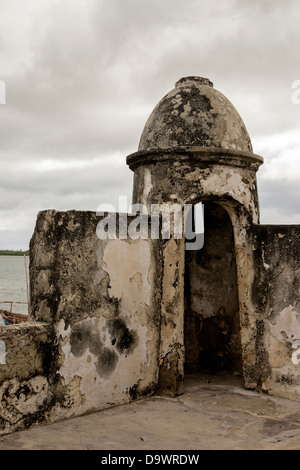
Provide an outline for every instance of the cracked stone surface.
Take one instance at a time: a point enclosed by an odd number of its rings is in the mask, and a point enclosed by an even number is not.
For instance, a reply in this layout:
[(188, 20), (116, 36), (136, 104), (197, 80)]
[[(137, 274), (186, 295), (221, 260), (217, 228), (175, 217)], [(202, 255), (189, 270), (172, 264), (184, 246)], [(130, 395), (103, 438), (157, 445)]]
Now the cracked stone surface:
[(0, 450), (157, 450), (295, 450), (300, 448), (300, 412), (299, 403), (283, 398), (274, 397), (243, 389), (240, 376), (220, 376), (192, 375), (185, 379), (185, 393), (177, 398), (157, 396), (112, 408), (96, 413), (43, 426), (36, 426), (24, 431), (4, 436), (0, 440)]

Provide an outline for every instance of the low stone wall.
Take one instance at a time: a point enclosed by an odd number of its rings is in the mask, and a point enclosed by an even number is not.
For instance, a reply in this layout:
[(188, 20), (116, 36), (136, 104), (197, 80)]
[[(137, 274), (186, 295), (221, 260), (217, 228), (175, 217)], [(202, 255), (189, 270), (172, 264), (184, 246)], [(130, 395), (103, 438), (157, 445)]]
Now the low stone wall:
[(48, 380), (48, 361), (50, 356), (51, 342), (51, 333), (49, 325), (40, 323), (26, 323), (28, 324), (6, 326), (0, 328), (1, 359), (0, 364), (0, 434), (11, 432), (29, 426), (33, 423), (40, 423), (44, 422), (45, 416), (45, 412), (50, 405), (51, 399), (51, 393)]
[[(33, 423), (51, 422), (99, 410), (151, 394), (156, 390), (158, 383), (160, 319), (161, 268), (160, 241), (148, 238), (128, 239), (99, 239), (96, 232), (101, 219), (96, 213), (79, 211), (59, 212), (50, 210), (39, 213), (30, 248), (31, 322), (26, 325), (0, 328), (0, 338), (5, 344), (7, 362), (0, 365), (0, 392), (2, 396), (0, 412), (0, 428), (2, 433), (26, 427)], [(120, 229), (117, 215), (112, 214), (116, 219), (116, 231)], [(129, 225), (133, 218), (128, 217), (126, 224)]]
[(254, 264), (255, 279), (252, 292), (254, 306), (257, 312), (258, 331), (261, 337), (255, 341), (260, 341), (262, 356), (257, 358), (258, 362), (263, 357), (261, 366), (262, 374), (261, 382), (263, 390), (271, 394), (300, 400), (300, 226), (264, 225), (254, 227)]

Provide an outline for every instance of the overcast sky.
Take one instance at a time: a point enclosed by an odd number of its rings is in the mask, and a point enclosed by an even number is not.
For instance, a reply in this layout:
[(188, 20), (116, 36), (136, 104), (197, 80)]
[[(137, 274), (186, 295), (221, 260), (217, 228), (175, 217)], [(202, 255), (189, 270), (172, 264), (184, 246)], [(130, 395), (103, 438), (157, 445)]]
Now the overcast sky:
[(38, 211), (51, 208), (59, 210), (78, 209), (96, 210), (101, 203), (110, 203), (118, 207), (118, 195), (131, 197), (132, 174), (126, 164), (126, 155), (137, 150), (141, 132), (150, 113), (159, 100), (174, 87), (175, 82), (182, 77), (192, 75), (208, 77), (217, 89), (226, 95), (242, 116), (251, 138), (255, 153), (264, 157), (265, 163), (259, 170), (258, 179), (262, 223), (300, 224), (300, 105), (291, 84), (300, 79), (300, 0), (41, 0), (0, 0), (0, 79), (6, 84), (6, 104), (0, 104), (0, 249), (27, 249)]

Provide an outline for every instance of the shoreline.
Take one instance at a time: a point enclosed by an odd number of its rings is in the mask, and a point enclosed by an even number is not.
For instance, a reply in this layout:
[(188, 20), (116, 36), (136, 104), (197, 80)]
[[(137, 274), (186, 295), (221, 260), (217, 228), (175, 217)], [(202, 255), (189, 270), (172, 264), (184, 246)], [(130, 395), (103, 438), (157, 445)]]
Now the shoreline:
[(6, 250), (0, 250), (0, 256), (25, 256), (23, 255), (29, 256), (29, 251), (23, 251), (25, 252), (20, 251)]

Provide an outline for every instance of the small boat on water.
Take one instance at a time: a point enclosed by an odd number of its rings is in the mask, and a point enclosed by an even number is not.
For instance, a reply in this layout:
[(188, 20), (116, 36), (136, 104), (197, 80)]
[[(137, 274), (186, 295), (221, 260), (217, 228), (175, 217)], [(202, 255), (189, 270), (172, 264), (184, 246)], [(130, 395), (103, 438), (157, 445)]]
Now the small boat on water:
[(0, 315), (1, 315), (5, 325), (18, 324), (23, 323), (28, 321), (28, 315), (19, 314), (0, 310)]
[(22, 323), (27, 322), (29, 319), (29, 315), (27, 314), (16, 313), (12, 312), (12, 306), (14, 303), (19, 304), (26, 304), (27, 306), (27, 302), (22, 302), (2, 301), (0, 304), (10, 304), (10, 308), (9, 310), (0, 308), (0, 314), (3, 320), (5, 325), (19, 324)]

